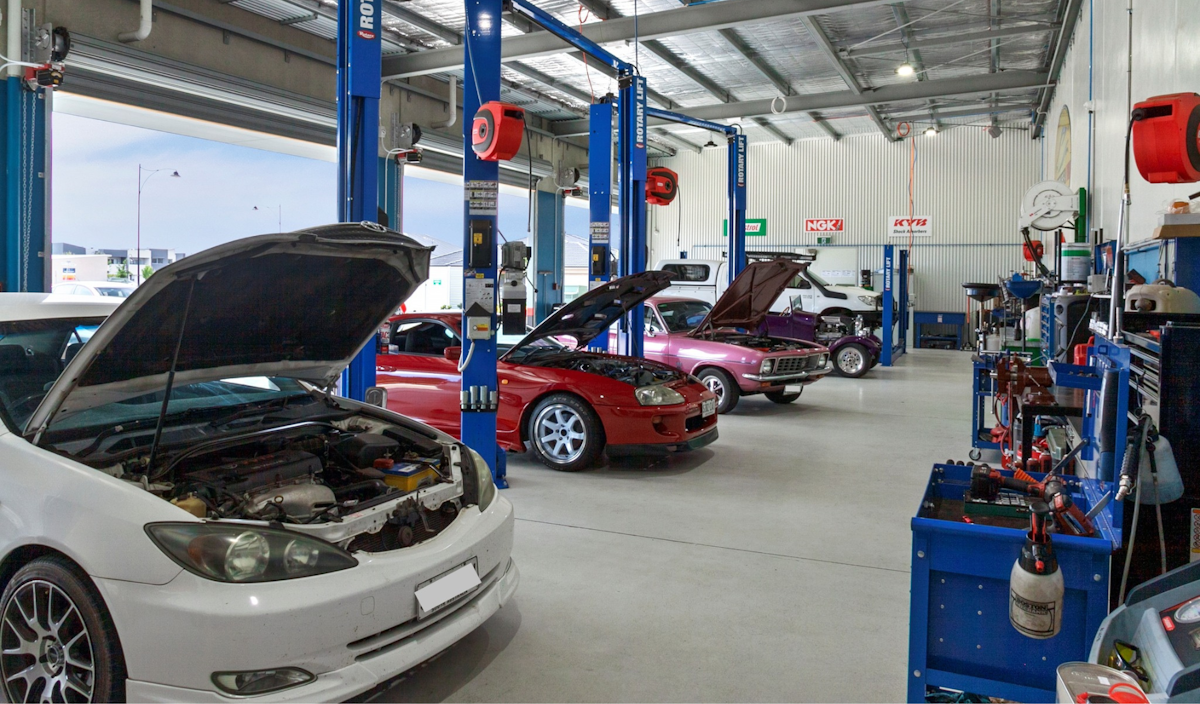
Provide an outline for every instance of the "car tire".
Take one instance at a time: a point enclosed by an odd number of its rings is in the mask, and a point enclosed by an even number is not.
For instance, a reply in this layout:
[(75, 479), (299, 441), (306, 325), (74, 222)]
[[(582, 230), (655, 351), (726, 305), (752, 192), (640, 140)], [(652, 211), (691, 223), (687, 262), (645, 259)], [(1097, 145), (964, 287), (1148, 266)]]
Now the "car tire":
[(851, 378), (859, 378), (872, 368), (872, 356), (870, 352), (865, 346), (858, 343), (849, 343), (839, 348), (833, 355), (833, 369), (840, 376)]
[(701, 371), (697, 376), (704, 385), (717, 396), (717, 412), (724, 415), (735, 408), (741, 396), (741, 391), (733, 377), (726, 371), (715, 368), (708, 368)]
[(119, 640), (111, 618), (94, 586), (64, 557), (48, 556), (33, 560), (16, 572), (0, 598), (0, 672), (7, 701), (73, 701), (124, 702), (126, 670)]
[(604, 428), (593, 409), (580, 398), (569, 394), (555, 394), (545, 398), (538, 403), (530, 414), (527, 432), (533, 455), (543, 464), (558, 471), (571, 472), (578, 471), (594, 465), (599, 458), (605, 446)]
[(789, 404), (800, 398), (803, 390), (803, 386), (801, 386), (801, 391), (789, 393), (781, 391), (764, 392), (765, 397), (774, 403), (779, 404)]

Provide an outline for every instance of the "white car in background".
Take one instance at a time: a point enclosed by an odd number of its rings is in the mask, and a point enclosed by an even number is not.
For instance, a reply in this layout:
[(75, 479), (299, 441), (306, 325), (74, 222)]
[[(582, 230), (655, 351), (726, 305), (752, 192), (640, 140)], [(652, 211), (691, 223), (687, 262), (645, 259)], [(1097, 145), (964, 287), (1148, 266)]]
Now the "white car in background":
[(401, 234), (353, 223), (241, 240), (189, 257), (159, 271), (124, 301), (39, 294), (0, 294), (0, 626), (0, 678), (7, 701), (341, 701), (375, 687), (445, 649), (484, 622), (511, 597), (520, 578), (512, 560), (513, 508), (496, 490), (484, 459), (447, 435), (383, 409), (326, 394), (349, 361), (427, 274), (429, 251)]
[(71, 295), (102, 296), (122, 299), (130, 296), (137, 287), (135, 284), (125, 282), (77, 281), (66, 281), (53, 286), (53, 293), (58, 294)]

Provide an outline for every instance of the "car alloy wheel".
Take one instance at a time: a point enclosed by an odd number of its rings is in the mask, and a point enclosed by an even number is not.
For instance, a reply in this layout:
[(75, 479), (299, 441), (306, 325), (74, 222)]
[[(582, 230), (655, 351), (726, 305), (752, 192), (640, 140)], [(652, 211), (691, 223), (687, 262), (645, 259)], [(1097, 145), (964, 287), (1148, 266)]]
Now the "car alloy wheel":
[(870, 356), (864, 347), (856, 343), (850, 343), (839, 349), (835, 354), (835, 368), (841, 376), (855, 378), (863, 376), (871, 367)]
[(35, 580), (22, 584), (5, 605), (0, 630), (0, 667), (6, 693), (11, 701), (72, 702), (93, 700), (96, 673), (91, 634), (79, 608), (61, 588), (49, 581)]
[(724, 382), (721, 378), (716, 375), (712, 375), (703, 380), (706, 388), (717, 396), (718, 405), (720, 405), (725, 398), (726, 390)]
[(703, 385), (716, 396), (718, 414), (724, 414), (729, 412), (739, 403), (741, 392), (734, 380), (728, 373), (721, 369), (710, 367), (699, 372), (697, 376)]
[(534, 421), (534, 441), (543, 456), (556, 463), (568, 464), (576, 460), (583, 454), (587, 438), (586, 430), (582, 417), (572, 408), (566, 404), (556, 403), (542, 408)]

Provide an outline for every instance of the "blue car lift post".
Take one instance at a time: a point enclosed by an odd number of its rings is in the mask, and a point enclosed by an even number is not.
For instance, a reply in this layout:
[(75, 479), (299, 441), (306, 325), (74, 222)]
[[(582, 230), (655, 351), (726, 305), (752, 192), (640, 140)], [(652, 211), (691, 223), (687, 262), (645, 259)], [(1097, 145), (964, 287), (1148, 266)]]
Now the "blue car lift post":
[[(337, 111), (338, 191), (338, 216), (340, 222), (375, 222), (378, 215), (378, 149), (379, 101), (381, 93), (381, 15), (380, 0), (359, 0), (339, 4), (337, 44)], [(343, 393), (350, 398), (363, 401), (367, 389), (375, 385), (375, 344), (367, 343), (342, 376)]]
[(881, 365), (891, 367), (897, 357), (906, 353), (909, 323), (908, 306), (909, 295), (908, 268), (908, 250), (898, 248), (893, 244), (884, 245), (883, 280), (883, 318)]
[[(589, 258), (588, 289), (592, 290), (608, 282), (611, 278), (611, 201), (613, 150), (612, 127), (615, 106), (607, 97), (591, 105), (589, 111), (588, 177), (589, 181)], [(607, 352), (609, 348), (607, 335), (596, 336), (589, 345), (591, 350)]]
[(729, 284), (745, 269), (747, 262), (745, 243), (746, 206), (747, 139), (737, 126), (719, 124), (664, 110), (649, 107), (648, 116), (725, 134), (728, 143), (727, 179), (729, 238), (728, 244)]
[[(619, 93), (617, 98), (619, 183), (618, 208), (621, 225), (621, 255), (619, 259), (619, 274), (623, 276), (646, 270), (647, 237), (645, 191), (647, 165), (646, 146), (647, 128), (646, 79), (637, 74), (634, 66), (618, 57), (527, 0), (508, 0), (511, 11), (525, 17), (616, 72), (618, 79)], [(631, 310), (624, 323), (622, 334), (618, 335), (620, 353), (640, 357), (643, 352), (643, 309), (639, 306)], [(611, 205), (609, 198), (592, 190), (592, 246), (611, 246), (611, 242), (596, 241), (597, 227), (609, 221)], [(601, 139), (595, 132), (611, 122), (611, 104), (592, 105), (593, 134), (588, 147)], [(596, 175), (594, 171), (589, 173), (589, 190), (598, 186)], [(602, 154), (589, 157), (589, 167), (594, 168)], [(593, 282), (600, 279), (602, 275), (590, 277)], [(611, 141), (605, 144), (611, 154)], [(468, 2), (468, 16), (472, 6)], [(604, 270), (610, 268), (606, 260)]]

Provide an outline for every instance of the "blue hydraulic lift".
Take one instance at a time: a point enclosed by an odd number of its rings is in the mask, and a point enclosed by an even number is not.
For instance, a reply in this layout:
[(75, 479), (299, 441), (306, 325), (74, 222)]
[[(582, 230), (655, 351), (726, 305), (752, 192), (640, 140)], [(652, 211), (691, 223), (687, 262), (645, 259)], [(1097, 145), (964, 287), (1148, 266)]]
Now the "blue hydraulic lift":
[[(337, 49), (338, 53), (337, 82), (338, 217), (341, 222), (375, 222), (378, 212), (378, 145), (379, 101), (381, 93), (381, 0), (358, 0), (339, 3)], [(355, 400), (364, 400), (366, 389), (375, 385), (375, 344), (367, 344), (343, 374), (342, 385), (345, 395)]]

